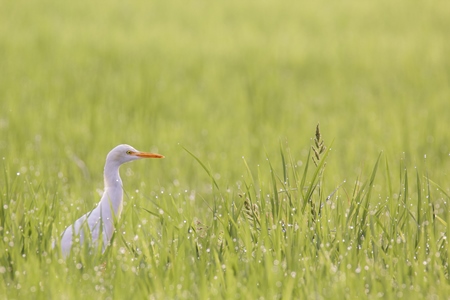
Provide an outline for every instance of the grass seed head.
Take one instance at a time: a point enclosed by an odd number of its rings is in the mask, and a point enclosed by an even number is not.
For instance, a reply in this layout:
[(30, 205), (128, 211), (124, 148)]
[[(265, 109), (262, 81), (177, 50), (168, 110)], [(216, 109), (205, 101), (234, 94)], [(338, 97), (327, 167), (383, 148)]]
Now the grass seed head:
[(314, 156), (312, 156), (313, 163), (316, 165), (317, 168), (319, 162), (321, 158), (321, 155), (326, 149), (320, 130), (320, 124), (318, 123), (316, 127), (315, 137), (314, 141), (314, 145), (312, 147), (313, 153), (314, 151)]

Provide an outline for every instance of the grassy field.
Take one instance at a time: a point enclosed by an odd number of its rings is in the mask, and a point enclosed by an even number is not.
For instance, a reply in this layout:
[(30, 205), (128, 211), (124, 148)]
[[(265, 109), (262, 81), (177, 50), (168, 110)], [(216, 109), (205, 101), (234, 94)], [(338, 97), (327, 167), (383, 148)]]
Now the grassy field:
[[(450, 210), (450, 45), (450, 3), (446, 1), (262, 1), (37, 1), (0, 1), (0, 299), (212, 299), (351, 299), (360, 298), (448, 299), (450, 294), (449, 262)], [(107, 152), (119, 143), (128, 143), (141, 150), (158, 152), (166, 156), (165, 160), (135, 162), (121, 168), (126, 193), (124, 210), (113, 244), (103, 255), (90, 255), (83, 247), (65, 261), (50, 245), (69, 224), (96, 205), (103, 186), (102, 169)], [(318, 122), (326, 150), (316, 157), (316, 126)]]

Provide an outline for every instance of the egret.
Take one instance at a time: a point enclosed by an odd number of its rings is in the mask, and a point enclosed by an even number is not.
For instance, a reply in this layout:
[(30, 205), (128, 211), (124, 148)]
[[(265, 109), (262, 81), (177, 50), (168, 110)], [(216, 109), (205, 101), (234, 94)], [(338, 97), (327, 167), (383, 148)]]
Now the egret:
[(81, 245), (86, 240), (91, 247), (97, 247), (101, 237), (103, 245), (102, 246), (103, 252), (109, 244), (114, 232), (114, 221), (120, 217), (123, 205), (123, 189), (119, 171), (120, 166), (124, 163), (144, 158), (164, 158), (164, 156), (156, 153), (141, 152), (126, 144), (122, 144), (117, 146), (108, 153), (104, 168), (104, 191), (100, 201), (96, 207), (91, 211), (85, 214), (64, 230), (61, 239), (61, 252), (65, 258), (70, 252), (74, 243), (78, 238)]

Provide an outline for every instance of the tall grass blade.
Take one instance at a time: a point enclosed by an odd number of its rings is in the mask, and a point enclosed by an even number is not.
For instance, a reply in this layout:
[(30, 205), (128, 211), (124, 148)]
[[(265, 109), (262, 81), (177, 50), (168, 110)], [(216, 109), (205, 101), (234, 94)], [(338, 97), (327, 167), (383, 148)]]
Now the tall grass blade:
[(211, 172), (201, 160), (186, 148), (182, 146), (182, 148), (198, 162), (208, 175), (212, 181), (214, 186), (216, 187), (219, 192), (220, 190), (220, 189), (214, 177), (211, 173)]

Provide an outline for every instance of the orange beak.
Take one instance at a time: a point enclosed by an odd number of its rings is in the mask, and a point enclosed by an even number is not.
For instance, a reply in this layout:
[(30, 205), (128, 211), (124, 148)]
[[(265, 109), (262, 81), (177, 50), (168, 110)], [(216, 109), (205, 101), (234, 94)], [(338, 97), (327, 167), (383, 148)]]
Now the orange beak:
[(136, 152), (134, 153), (133, 154), (133, 155), (143, 158), (164, 158), (164, 156), (159, 154), (154, 153), (142, 152)]

